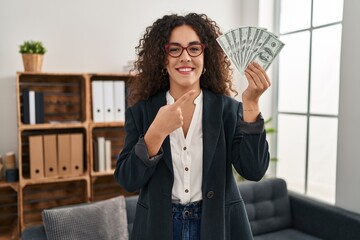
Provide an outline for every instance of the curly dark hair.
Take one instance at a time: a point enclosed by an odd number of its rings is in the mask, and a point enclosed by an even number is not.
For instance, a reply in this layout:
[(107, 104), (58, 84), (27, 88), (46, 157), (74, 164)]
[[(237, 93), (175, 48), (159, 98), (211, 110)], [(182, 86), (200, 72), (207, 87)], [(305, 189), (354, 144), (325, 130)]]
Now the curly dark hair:
[(228, 95), (232, 92), (237, 93), (232, 87), (232, 71), (230, 67), (230, 62), (215, 39), (222, 34), (218, 25), (204, 14), (190, 13), (184, 16), (180, 16), (176, 14), (167, 15), (155, 21), (153, 25), (146, 28), (143, 38), (139, 40), (139, 44), (136, 48), (138, 59), (134, 64), (134, 68), (130, 72), (136, 72), (135, 76), (128, 81), (129, 92), (128, 101), (129, 105), (133, 105), (139, 101), (146, 99), (160, 91), (164, 91), (169, 89), (169, 75), (164, 73), (167, 55), (163, 46), (168, 43), (172, 30), (178, 26), (187, 25), (192, 27), (199, 37), (201, 42), (206, 45), (204, 52), (204, 66), (207, 70), (200, 78), (200, 88), (207, 89), (215, 93)]

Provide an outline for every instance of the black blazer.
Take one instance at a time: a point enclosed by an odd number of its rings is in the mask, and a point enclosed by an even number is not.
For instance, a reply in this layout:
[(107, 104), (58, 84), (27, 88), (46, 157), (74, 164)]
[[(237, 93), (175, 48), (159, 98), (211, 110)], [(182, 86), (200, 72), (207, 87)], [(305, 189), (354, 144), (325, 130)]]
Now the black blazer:
[[(242, 121), (242, 104), (227, 96), (214, 94), (207, 90), (203, 90), (203, 174), (202, 191), (203, 195), (201, 227), (201, 240), (248, 240), (253, 239), (244, 204), (237, 187), (232, 171), (232, 165), (245, 179), (257, 181), (263, 177), (267, 169), (269, 162), (268, 146), (264, 129), (264, 122), (260, 114), (257, 123), (246, 123)], [(131, 192), (140, 190), (139, 197), (132, 234), (132, 240), (172, 240), (172, 218), (171, 197), (174, 178), (169, 137), (166, 138), (162, 145), (163, 156), (151, 161), (143, 154), (139, 154), (139, 149), (143, 149), (143, 142), (142, 137), (146, 132), (156, 115), (160, 107), (166, 104), (166, 92), (161, 92), (145, 101), (141, 101), (135, 105), (127, 109), (125, 127), (126, 132), (125, 145), (118, 159), (114, 176), (122, 187)]]

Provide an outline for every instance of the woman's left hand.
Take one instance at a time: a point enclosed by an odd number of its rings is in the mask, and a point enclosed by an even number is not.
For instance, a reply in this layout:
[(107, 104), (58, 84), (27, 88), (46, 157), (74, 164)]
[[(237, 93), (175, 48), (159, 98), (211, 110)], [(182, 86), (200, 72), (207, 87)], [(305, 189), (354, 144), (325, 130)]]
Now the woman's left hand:
[(247, 89), (243, 92), (242, 97), (243, 103), (252, 105), (257, 104), (261, 95), (270, 87), (271, 83), (269, 78), (265, 71), (258, 63), (253, 62), (248, 65), (248, 66), (245, 71), (245, 74), (249, 84), (248, 85)]
[(249, 64), (245, 71), (245, 74), (248, 81), (248, 86), (242, 94), (243, 119), (246, 122), (256, 122), (257, 118), (260, 111), (259, 106), (259, 100), (261, 95), (269, 88), (271, 84), (268, 76), (263, 68), (257, 63), (254, 62)]

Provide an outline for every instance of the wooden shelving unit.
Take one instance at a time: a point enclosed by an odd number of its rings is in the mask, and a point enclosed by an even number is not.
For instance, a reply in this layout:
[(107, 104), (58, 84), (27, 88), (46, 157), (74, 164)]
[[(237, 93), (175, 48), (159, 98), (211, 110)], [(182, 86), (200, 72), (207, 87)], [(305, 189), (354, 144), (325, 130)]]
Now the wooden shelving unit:
[[(29, 226), (36, 225), (42, 223), (41, 214), (42, 210), (55, 207), (86, 202), (103, 200), (120, 195), (132, 195), (123, 190), (114, 180), (113, 171), (99, 172), (94, 171), (94, 158), (95, 154), (93, 140), (100, 136), (111, 140), (112, 151), (111, 160), (112, 169), (115, 167), (117, 156), (124, 144), (124, 122), (93, 122), (92, 109), (91, 82), (95, 80), (102, 80), (127, 81), (131, 76), (127, 74), (77, 73), (30, 73), (18, 72), (16, 81), (17, 103), (18, 142), (19, 182), (15, 183), (0, 182), (0, 239), (18, 239), (22, 230)], [(29, 136), (56, 134), (80, 134), (84, 137), (83, 148), (83, 170), (82, 174), (67, 176), (46, 177), (33, 180), (30, 176)], [(23, 100), (22, 94), (24, 90), (28, 90), (42, 92), (44, 97), (44, 123), (30, 124), (24, 123)]]

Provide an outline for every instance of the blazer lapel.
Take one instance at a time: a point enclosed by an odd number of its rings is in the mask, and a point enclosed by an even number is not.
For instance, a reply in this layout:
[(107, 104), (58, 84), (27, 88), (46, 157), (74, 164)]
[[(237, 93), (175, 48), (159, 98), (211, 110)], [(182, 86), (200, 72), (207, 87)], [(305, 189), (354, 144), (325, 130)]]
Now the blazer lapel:
[(205, 177), (211, 165), (216, 148), (221, 128), (222, 110), (222, 99), (208, 90), (203, 90), (204, 97), (203, 100), (203, 160), (203, 172)]
[[(149, 102), (149, 110), (148, 112), (149, 126), (153, 121), (156, 116), (156, 115), (161, 107), (167, 104), (166, 99), (166, 92), (164, 91), (152, 97)], [(162, 145), (164, 153), (164, 156), (163, 156), (165, 163), (173, 175), (172, 157), (171, 156), (170, 141), (169, 136), (167, 136), (164, 141)]]

